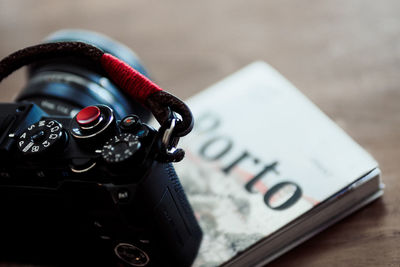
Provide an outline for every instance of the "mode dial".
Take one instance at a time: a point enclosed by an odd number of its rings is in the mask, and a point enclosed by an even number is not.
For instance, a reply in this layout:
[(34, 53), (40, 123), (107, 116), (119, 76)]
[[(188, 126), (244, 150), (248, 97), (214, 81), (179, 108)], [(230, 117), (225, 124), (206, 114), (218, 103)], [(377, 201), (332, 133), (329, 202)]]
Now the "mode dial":
[(124, 161), (133, 156), (141, 147), (141, 143), (138, 136), (128, 133), (123, 133), (113, 137), (109, 141), (104, 144), (102, 151), (102, 156), (105, 161), (111, 163), (115, 163)]
[(65, 141), (66, 136), (64, 132), (61, 124), (55, 120), (49, 120), (42, 120), (36, 123), (29, 126), (19, 137), (17, 143), (20, 151), (25, 154), (37, 154), (45, 151), (55, 147), (63, 141)]

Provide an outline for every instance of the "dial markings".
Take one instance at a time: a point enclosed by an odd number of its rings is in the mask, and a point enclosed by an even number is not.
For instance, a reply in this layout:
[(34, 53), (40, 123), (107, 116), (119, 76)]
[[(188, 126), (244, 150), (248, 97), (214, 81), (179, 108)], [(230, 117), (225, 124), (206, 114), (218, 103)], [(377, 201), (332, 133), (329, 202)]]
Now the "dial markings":
[(141, 145), (139, 138), (135, 135), (128, 133), (122, 133), (111, 138), (103, 147), (102, 156), (105, 161), (110, 163), (114, 163), (121, 162), (127, 160), (132, 156), (140, 149)]
[(18, 149), (25, 154), (34, 154), (42, 152), (58, 142), (58, 141), (62, 139), (63, 135), (62, 125), (54, 120), (41, 120), (36, 123), (29, 126), (20, 136), (18, 140)]

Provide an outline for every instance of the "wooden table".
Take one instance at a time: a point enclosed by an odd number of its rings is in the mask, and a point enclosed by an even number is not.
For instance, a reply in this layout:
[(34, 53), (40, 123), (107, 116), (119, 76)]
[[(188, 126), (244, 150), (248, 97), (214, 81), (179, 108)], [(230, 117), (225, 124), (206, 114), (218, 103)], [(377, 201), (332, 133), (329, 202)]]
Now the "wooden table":
[[(249, 0), (156, 1), (150, 0), (101, 1), (97, 0), (63, 1), (39, 0), (34, 1), (0, 0), (0, 57), (25, 46), (37, 43), (50, 32), (63, 28), (83, 28), (102, 32), (125, 43), (136, 51), (159, 84), (173, 93), (184, 98), (188, 97), (255, 60), (265, 60), (275, 67), (372, 154), (380, 164), (386, 186), (384, 197), (380, 199), (273, 262), (270, 266), (400, 266), (400, 258), (400, 151), (400, 1), (352, 0), (321, 1), (309, 0), (297, 1), (279, 0), (271, 1)], [(1, 101), (9, 101), (25, 83), (24, 73), (20, 72), (6, 80), (2, 85)]]

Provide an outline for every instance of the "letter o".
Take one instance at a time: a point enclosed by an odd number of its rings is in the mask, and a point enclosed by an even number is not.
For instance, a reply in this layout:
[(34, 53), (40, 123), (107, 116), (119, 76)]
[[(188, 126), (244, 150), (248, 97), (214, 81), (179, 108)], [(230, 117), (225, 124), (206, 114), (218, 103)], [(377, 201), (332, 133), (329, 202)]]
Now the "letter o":
[[(230, 151), (233, 145), (232, 141), (228, 138), (221, 136), (217, 136), (207, 141), (200, 149), (199, 154), (205, 159), (211, 161), (220, 159), (223, 156), (228, 152)], [(215, 147), (211, 154), (210, 151), (214, 147)], [(220, 147), (217, 146), (219, 145)]]
[[(295, 204), (301, 197), (302, 195), (302, 191), (300, 187), (296, 184), (291, 182), (282, 182), (275, 185), (267, 191), (265, 195), (264, 196), (264, 201), (266, 205), (272, 209), (277, 210), (283, 210), (288, 208)], [(271, 199), (275, 194), (286, 186), (289, 186), (287, 185), (292, 185), (296, 187), (295, 191), (292, 194), (285, 202), (276, 207), (271, 205)]]

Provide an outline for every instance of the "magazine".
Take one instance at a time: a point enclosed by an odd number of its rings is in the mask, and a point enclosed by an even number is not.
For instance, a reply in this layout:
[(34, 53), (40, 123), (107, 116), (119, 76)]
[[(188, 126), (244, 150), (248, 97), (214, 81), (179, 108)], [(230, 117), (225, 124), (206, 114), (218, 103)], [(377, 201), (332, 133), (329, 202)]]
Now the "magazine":
[(193, 266), (263, 266), (288, 250), (306, 240), (340, 219), (380, 196), (383, 191), (377, 162), (341, 129), (273, 68), (263, 62), (255, 62), (187, 100), (195, 118), (195, 127), (190, 135), (182, 139), (179, 145), (187, 151), (184, 161), (175, 167), (202, 228), (204, 236), (200, 251)]

